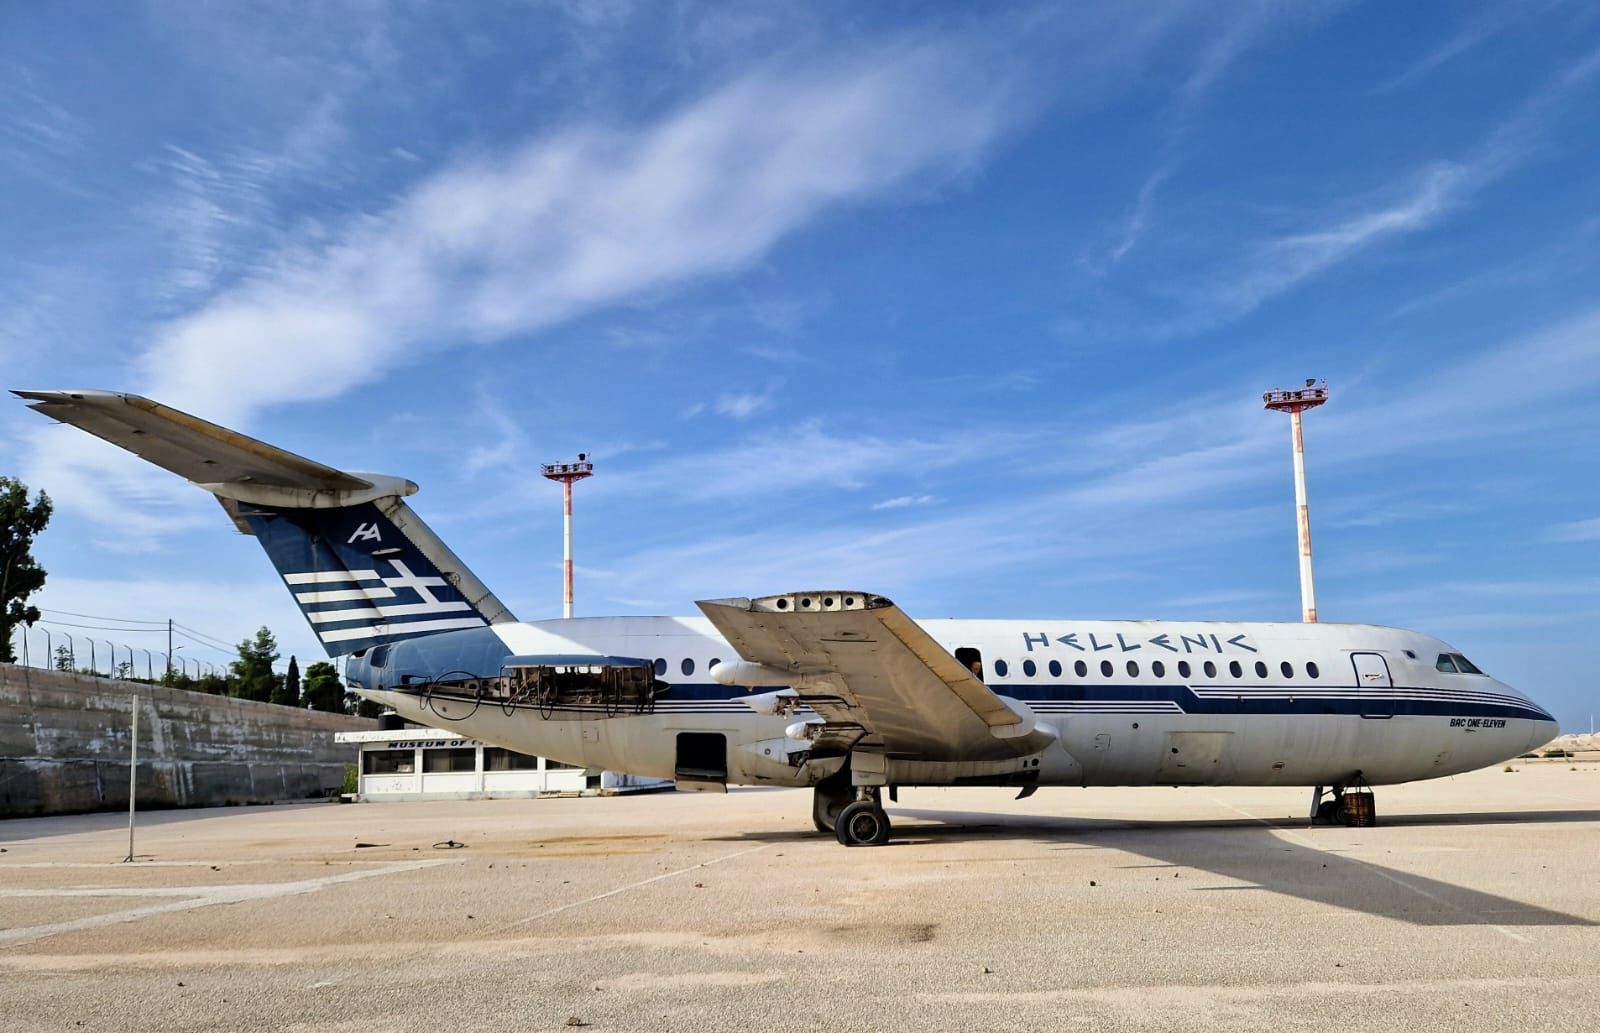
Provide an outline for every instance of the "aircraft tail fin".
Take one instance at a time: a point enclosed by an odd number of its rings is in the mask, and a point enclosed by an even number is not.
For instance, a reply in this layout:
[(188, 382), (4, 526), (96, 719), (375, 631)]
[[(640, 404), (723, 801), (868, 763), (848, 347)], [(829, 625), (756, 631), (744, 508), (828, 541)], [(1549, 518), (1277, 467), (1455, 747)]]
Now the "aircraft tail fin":
[(514, 616), (403, 501), (418, 486), (402, 478), (337, 470), (136, 395), (99, 391), (14, 391), (40, 413), (104, 439), (186, 479), (215, 495), (239, 529), (258, 538), (330, 657), (401, 639), (515, 620)]

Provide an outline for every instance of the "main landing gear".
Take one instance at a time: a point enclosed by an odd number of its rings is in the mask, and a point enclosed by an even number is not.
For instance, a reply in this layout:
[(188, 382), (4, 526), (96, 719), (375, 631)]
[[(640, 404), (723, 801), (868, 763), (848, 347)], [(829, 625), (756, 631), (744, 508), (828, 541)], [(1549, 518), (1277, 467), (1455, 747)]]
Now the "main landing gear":
[(849, 770), (845, 769), (814, 786), (813, 820), (818, 832), (834, 834), (844, 846), (876, 846), (887, 842), (891, 829), (890, 821), (881, 804), (880, 790), (877, 786), (852, 786)]
[(813, 822), (818, 832), (829, 835), (835, 832), (840, 814), (857, 798), (847, 766), (838, 772), (824, 779), (814, 787), (813, 810)]
[(888, 841), (891, 829), (889, 818), (878, 801), (877, 792), (874, 787), (871, 797), (851, 803), (841, 812), (835, 831), (838, 841), (845, 846), (881, 846)]
[(1336, 784), (1326, 790), (1321, 785), (1314, 788), (1310, 817), (1313, 823), (1341, 824), (1352, 827), (1370, 827), (1376, 825), (1375, 798), (1371, 790), (1358, 774), (1350, 785)]

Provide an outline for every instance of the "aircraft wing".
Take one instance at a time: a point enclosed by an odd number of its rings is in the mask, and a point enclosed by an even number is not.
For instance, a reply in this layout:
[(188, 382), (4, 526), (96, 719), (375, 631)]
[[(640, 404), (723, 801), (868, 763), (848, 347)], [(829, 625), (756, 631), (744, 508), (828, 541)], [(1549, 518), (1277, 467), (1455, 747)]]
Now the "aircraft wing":
[(745, 661), (793, 675), (798, 701), (810, 706), (826, 723), (819, 740), (846, 749), (858, 742), (878, 745), (890, 757), (926, 760), (1000, 760), (1034, 753), (1056, 737), (1054, 730), (1037, 723), (1024, 705), (997, 696), (889, 599), (856, 592), (824, 591), (775, 596), (698, 601), (697, 605)]
[(34, 409), (58, 421), (75, 426), (135, 454), (153, 464), (200, 485), (234, 482), (317, 491), (360, 491), (374, 487), (371, 482), (219, 426), (137, 395), (93, 390), (19, 390), (12, 393), (30, 401)]

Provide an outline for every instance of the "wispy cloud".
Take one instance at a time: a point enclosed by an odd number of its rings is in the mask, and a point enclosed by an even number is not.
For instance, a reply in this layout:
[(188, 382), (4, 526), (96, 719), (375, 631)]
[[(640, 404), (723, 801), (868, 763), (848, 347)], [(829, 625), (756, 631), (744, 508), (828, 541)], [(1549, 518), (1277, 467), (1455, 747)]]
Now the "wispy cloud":
[(1373, 92), (1381, 94), (1404, 88), (1500, 34), (1524, 18), (1546, 12), (1560, 5), (1564, 0), (1549, 0), (1540, 4), (1519, 0), (1515, 2), (1500, 2), (1484, 4), (1466, 18), (1453, 34), (1430, 50), (1400, 73), (1376, 87)]
[(61, 178), (52, 174), (62, 169), (62, 163), (80, 150), (90, 130), (88, 121), (40, 93), (32, 71), (24, 65), (9, 63), (0, 66), (0, 94), (7, 99), (0, 107), (0, 154), (10, 168), (28, 173), (37, 178)]
[(901, 509), (931, 505), (939, 500), (936, 496), (929, 494), (919, 494), (917, 495), (903, 495), (883, 500), (873, 504), (870, 508), (875, 511)]
[(771, 408), (776, 396), (776, 389), (770, 389), (764, 392), (732, 392), (719, 394), (713, 405), (713, 410), (718, 414), (737, 420), (748, 420), (753, 416)]
[(1170, 163), (1158, 168), (1146, 177), (1136, 197), (1131, 210), (1123, 220), (1116, 234), (1116, 240), (1100, 263), (1093, 263), (1098, 271), (1108, 265), (1114, 265), (1122, 260), (1144, 236), (1152, 221), (1156, 191), (1171, 177), (1175, 170), (1175, 165)]
[(738, 269), (829, 205), (875, 195), (922, 175), (952, 173), (976, 158), (1007, 124), (1006, 96), (957, 48), (918, 45), (861, 55), (835, 68), (769, 69), (742, 78), (638, 132), (586, 127), (536, 141), (500, 158), (466, 163), (426, 180), (387, 212), (354, 221), (330, 243), (283, 254), (274, 274), (251, 281), (165, 329), (142, 363), (153, 390), (176, 402), (205, 408), (227, 404), (234, 414), (288, 399), (327, 398), (450, 344), (492, 340), (538, 330), (642, 291)]
[[(138, 362), (145, 391), (166, 402), (239, 425), (263, 406), (333, 397), (445, 348), (530, 333), (626, 298), (739, 269), (830, 206), (881, 196), (959, 173), (979, 159), (1018, 114), (1004, 74), (956, 42), (893, 43), (813, 65), (775, 64), (742, 76), (650, 124), (630, 129), (589, 125), (542, 137), (500, 156), (464, 161), (424, 180), (386, 210), (353, 219), (327, 239), (304, 239), (267, 261), (270, 267), (164, 327)], [(80, 451), (40, 456), (47, 484), (58, 491)], [(65, 500), (98, 495), (88, 484), (60, 493)], [(93, 482), (105, 469), (97, 464), (77, 474)]]
[(1600, 518), (1595, 518), (1556, 524), (1547, 529), (1545, 539), (1551, 542), (1581, 542), (1600, 541)]
[(839, 490), (860, 490), (888, 477), (913, 472), (920, 475), (962, 467), (983, 459), (1012, 454), (1035, 436), (1003, 427), (968, 428), (962, 431), (910, 436), (881, 436), (863, 432), (832, 432), (815, 421), (751, 436), (739, 442), (693, 456), (697, 477), (689, 483), (682, 476), (683, 458), (677, 457), (628, 471), (626, 491), (652, 497), (671, 498), (760, 500), (766, 505), (775, 497), (823, 487)]
[(1172, 336), (1210, 329), (1254, 311), (1262, 305), (1380, 245), (1434, 227), (1472, 202), (1482, 190), (1533, 158), (1577, 94), (1591, 85), (1600, 66), (1600, 49), (1557, 72), (1461, 158), (1432, 162), (1361, 198), (1347, 200), (1319, 222), (1261, 238), (1246, 246), (1240, 260), (1224, 267), (1226, 273), (1166, 291), (1184, 310), (1184, 314), (1146, 328), (1157, 336)]
[(1117, 222), (1110, 245), (1086, 254), (1081, 263), (1090, 272), (1099, 276), (1122, 261), (1145, 237), (1153, 225), (1158, 191), (1179, 171), (1187, 141), (1191, 138), (1206, 100), (1227, 75), (1252, 49), (1291, 34), (1295, 29), (1320, 20), (1344, 5), (1343, 0), (1300, 4), (1252, 3), (1216, 8), (1222, 19), (1198, 47), (1187, 75), (1180, 80), (1162, 116), (1160, 155), (1153, 171), (1145, 176), (1127, 214)]

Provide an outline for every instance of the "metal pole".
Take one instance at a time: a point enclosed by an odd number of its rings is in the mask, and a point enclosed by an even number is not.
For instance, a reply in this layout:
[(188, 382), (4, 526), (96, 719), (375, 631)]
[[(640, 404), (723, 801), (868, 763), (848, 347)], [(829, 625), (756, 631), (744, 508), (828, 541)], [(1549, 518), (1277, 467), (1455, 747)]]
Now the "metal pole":
[(88, 638), (91, 651), (91, 670), (98, 676), (97, 660), (95, 645), (95, 640)]
[(136, 803), (137, 755), (139, 713), (138, 696), (136, 692), (132, 694), (132, 717), (130, 751), (129, 786), (129, 849), (123, 863), (130, 863), (134, 861), (134, 843)]
[(573, 483), (571, 479), (563, 480), (564, 493), (564, 618), (573, 618), (573, 569), (572, 546), (572, 509)]
[(1294, 476), (1297, 512), (1297, 523), (1299, 542), (1299, 558), (1303, 622), (1316, 624), (1317, 618), (1313, 577), (1311, 536), (1305, 477), (1302, 423), (1302, 411), (1298, 408), (1291, 410)]
[(173, 646), (172, 642), (173, 634), (173, 621), (169, 617), (168, 624), (168, 639), (167, 664), (166, 670), (169, 679), (172, 673), (172, 662)]

